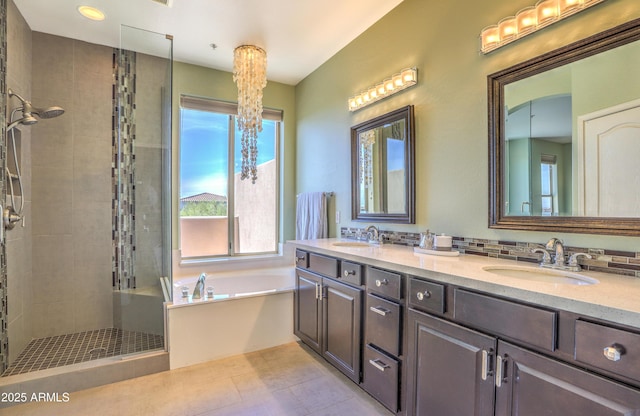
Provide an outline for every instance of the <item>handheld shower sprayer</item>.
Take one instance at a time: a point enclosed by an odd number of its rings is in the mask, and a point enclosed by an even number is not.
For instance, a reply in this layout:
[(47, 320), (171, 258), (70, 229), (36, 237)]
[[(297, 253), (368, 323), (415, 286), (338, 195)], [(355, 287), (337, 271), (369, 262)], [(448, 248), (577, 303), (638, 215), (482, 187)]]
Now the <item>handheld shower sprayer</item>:
[(21, 102), (22, 106), (14, 109), (13, 115), (15, 111), (22, 111), (22, 118), (14, 121), (12, 116), (6, 131), (9, 131), (19, 124), (26, 125), (31, 125), (37, 123), (38, 119), (35, 116), (41, 119), (47, 119), (57, 117), (64, 113), (64, 109), (58, 106), (43, 108), (34, 107), (31, 102), (27, 100), (9, 88), (8, 93), (8, 97), (16, 97)]
[[(10, 230), (14, 228), (16, 223), (22, 220), (22, 226), (24, 226), (24, 194), (22, 181), (15, 140), (15, 135), (14, 128), (20, 125), (32, 125), (38, 122), (38, 118), (43, 119), (47, 119), (57, 117), (64, 113), (64, 109), (58, 106), (43, 108), (34, 107), (31, 102), (27, 100), (9, 88), (7, 92), (9, 98), (16, 97), (22, 105), (12, 110), (6, 130), (11, 139), (16, 172), (13, 174), (6, 167), (6, 175), (9, 186), (11, 201), (12, 206), (7, 206), (0, 210), (1, 222), (0, 227)], [(18, 182), (21, 197), (19, 210), (15, 208), (15, 196), (13, 190), (13, 181), (15, 178)], [(16, 112), (22, 112), (22, 117), (18, 119), (14, 119)], [(0, 243), (2, 243), (2, 238), (4, 233), (0, 233)]]

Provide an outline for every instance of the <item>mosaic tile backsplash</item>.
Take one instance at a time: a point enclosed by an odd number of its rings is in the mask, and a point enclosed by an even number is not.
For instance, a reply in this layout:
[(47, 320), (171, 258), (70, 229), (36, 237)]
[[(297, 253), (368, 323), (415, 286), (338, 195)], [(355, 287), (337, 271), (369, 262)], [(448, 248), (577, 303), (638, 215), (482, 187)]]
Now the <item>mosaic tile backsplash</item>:
[[(542, 246), (540, 242), (522, 242), (481, 239), (469, 237), (453, 236), (452, 248), (465, 254), (537, 263), (541, 261), (541, 254), (532, 252), (533, 248), (538, 248)], [(618, 274), (636, 277), (640, 277), (640, 253), (596, 248), (565, 246), (565, 254), (570, 255), (574, 253), (587, 253), (591, 255), (592, 259), (580, 257), (578, 261), (584, 270)], [(379, 230), (385, 234), (384, 243), (397, 244), (416, 247), (419, 243), (420, 233), (400, 232), (389, 230)], [(340, 231), (341, 238), (348, 238), (355, 239), (359, 235), (365, 235), (364, 229), (349, 227), (342, 227)]]

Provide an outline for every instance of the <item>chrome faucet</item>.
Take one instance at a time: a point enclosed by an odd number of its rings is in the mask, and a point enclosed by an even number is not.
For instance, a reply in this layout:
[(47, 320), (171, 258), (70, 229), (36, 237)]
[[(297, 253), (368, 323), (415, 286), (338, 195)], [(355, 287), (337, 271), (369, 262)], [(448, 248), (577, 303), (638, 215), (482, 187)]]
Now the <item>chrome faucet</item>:
[(554, 266), (557, 268), (564, 268), (565, 264), (564, 248), (562, 240), (555, 238), (551, 238), (546, 244), (546, 249), (555, 251), (553, 267)]
[(199, 277), (197, 281), (192, 295), (192, 299), (200, 299), (204, 294), (205, 288), (204, 290), (205, 286), (206, 273), (202, 273)]
[(369, 225), (369, 226), (365, 228), (365, 232), (366, 232), (368, 237), (368, 241), (371, 243), (373, 242), (378, 243), (379, 241), (379, 231), (377, 227), (373, 225)]

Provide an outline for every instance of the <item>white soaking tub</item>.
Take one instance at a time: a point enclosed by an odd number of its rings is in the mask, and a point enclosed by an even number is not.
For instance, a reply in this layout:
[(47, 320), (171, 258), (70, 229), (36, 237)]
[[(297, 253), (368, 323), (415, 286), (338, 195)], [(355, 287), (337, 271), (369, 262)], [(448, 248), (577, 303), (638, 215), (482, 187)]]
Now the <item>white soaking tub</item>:
[[(173, 302), (166, 302), (168, 344), (170, 356), (170, 368), (177, 368), (288, 343), (297, 339), (293, 334), (293, 292), (295, 283), (294, 266), (225, 272), (207, 275), (204, 292), (201, 299), (193, 299), (192, 296), (199, 274), (175, 280), (172, 287), (173, 295)], [(213, 297), (207, 295), (207, 287), (213, 287)], [(188, 295), (183, 298), (183, 287)]]

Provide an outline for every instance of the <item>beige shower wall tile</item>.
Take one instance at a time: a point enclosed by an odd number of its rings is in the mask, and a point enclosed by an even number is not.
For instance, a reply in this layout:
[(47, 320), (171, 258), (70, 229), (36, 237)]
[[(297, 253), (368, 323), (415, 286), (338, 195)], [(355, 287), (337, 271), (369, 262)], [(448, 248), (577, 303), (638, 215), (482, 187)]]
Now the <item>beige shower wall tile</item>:
[(113, 48), (77, 40), (74, 40), (74, 54), (73, 61), (76, 78), (85, 74), (98, 74), (109, 79), (112, 79), (113, 67), (112, 69), (113, 59)]
[(71, 230), (69, 222), (72, 212), (72, 202), (70, 198), (53, 202), (41, 201), (33, 203), (33, 213), (31, 217), (31, 222), (35, 235), (59, 235), (70, 234)]
[(47, 97), (57, 97), (61, 100), (71, 96), (71, 90), (69, 87), (73, 79), (73, 40), (71, 39), (37, 32), (33, 32), (33, 53), (32, 70), (34, 75), (33, 80), (33, 101), (37, 103), (40, 98)]
[(72, 166), (66, 165), (60, 165), (55, 167), (33, 166), (32, 195), (32, 200), (34, 204), (41, 203), (46, 203), (63, 202), (71, 199), (73, 192), (72, 186), (73, 182), (72, 170)]
[(93, 73), (86, 73), (81, 77), (77, 76), (73, 85), (73, 105), (71, 109), (74, 114), (73, 123), (74, 133), (77, 135), (90, 135), (107, 137), (110, 144), (112, 121), (112, 81), (111, 77), (100, 76)]
[(88, 296), (82, 294), (75, 297), (74, 306), (74, 332), (93, 330), (97, 328), (108, 328), (113, 327), (113, 302), (109, 290), (100, 294)]
[(69, 234), (62, 236), (36, 236), (33, 240), (33, 258), (38, 260), (33, 264), (33, 274), (34, 278), (32, 282), (31, 289), (32, 300), (34, 304), (40, 303), (57, 302), (73, 299), (73, 267), (72, 238)]
[(33, 330), (34, 336), (39, 338), (65, 334), (74, 332), (74, 305), (72, 301), (67, 301), (63, 302), (56, 302), (40, 303), (32, 305), (33, 311)]
[(70, 224), (73, 235), (78, 238), (85, 238), (94, 241), (100, 241), (102, 244), (111, 242), (112, 214), (111, 201), (103, 202), (97, 199), (90, 199), (74, 202)]
[(74, 267), (74, 274), (73, 278), (74, 284), (74, 295), (77, 297), (85, 297), (106, 296), (111, 297), (110, 294), (113, 289), (112, 276), (112, 270), (111, 263), (101, 262), (101, 264), (92, 263), (79, 261)]
[(74, 235), (73, 242), (73, 260), (74, 264), (90, 264), (96, 267), (106, 267), (111, 264), (112, 254), (110, 234), (105, 235)]
[(67, 112), (61, 116), (53, 119), (42, 120), (31, 127), (32, 131), (31, 150), (33, 166), (48, 167), (71, 166), (73, 153), (72, 148), (73, 144), (72, 123), (73, 114), (69, 112), (70, 101), (57, 100), (51, 101), (52, 105), (57, 105), (63, 107)]

